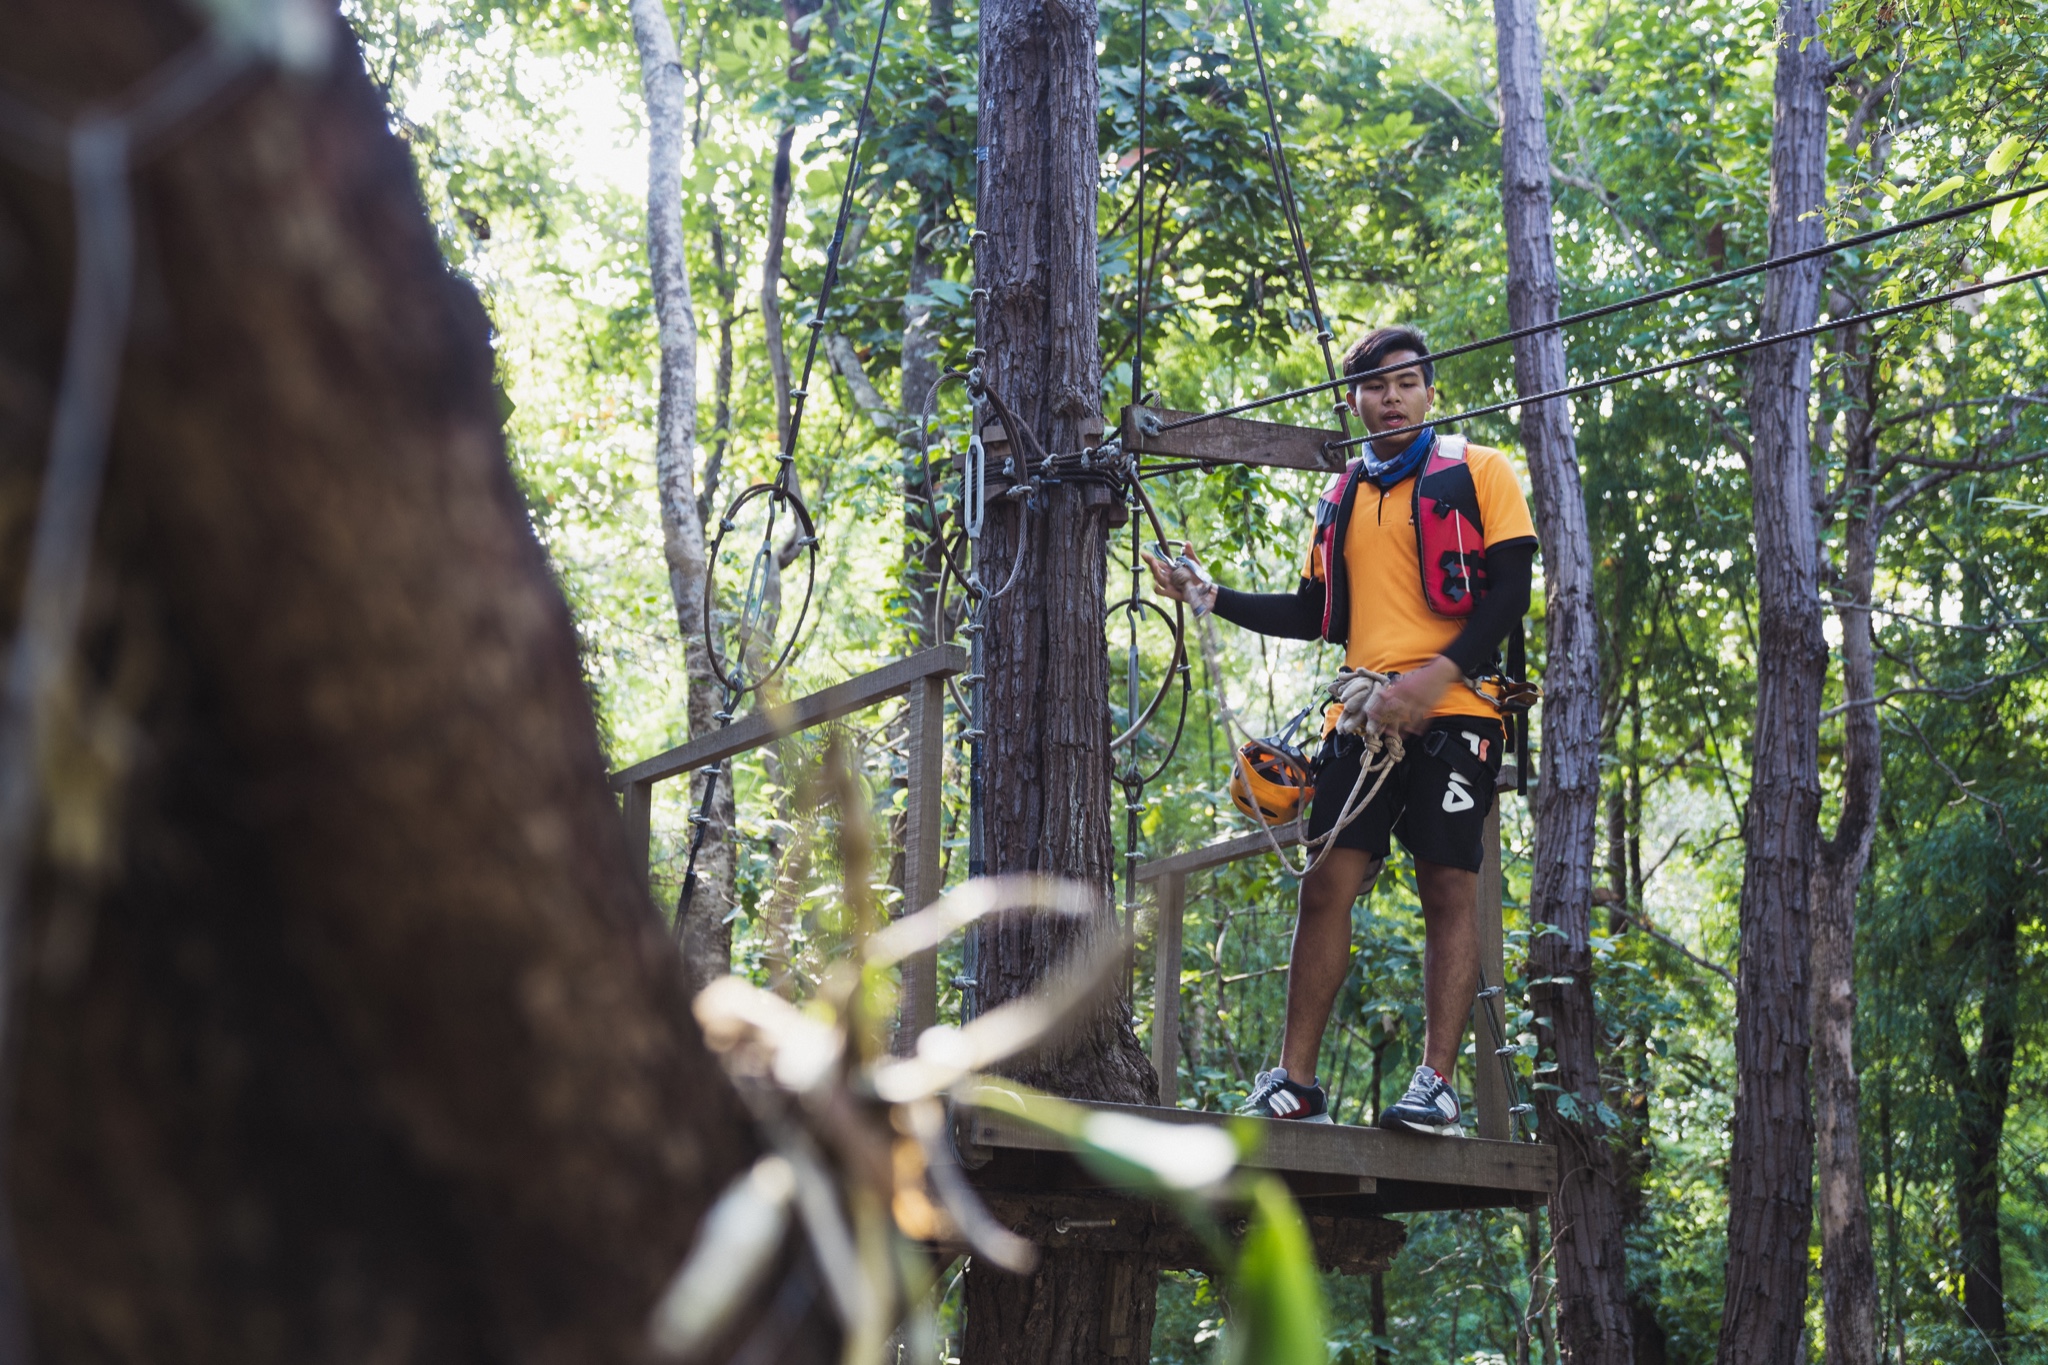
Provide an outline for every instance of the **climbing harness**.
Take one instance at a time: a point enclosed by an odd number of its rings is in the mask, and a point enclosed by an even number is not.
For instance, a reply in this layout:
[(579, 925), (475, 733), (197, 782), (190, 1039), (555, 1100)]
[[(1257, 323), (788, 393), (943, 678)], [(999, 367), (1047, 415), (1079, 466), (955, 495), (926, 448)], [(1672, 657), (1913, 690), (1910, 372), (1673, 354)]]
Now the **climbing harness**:
[[(775, 478), (749, 486), (728, 503), (707, 553), (702, 610), (706, 647), (723, 697), (713, 719), (721, 730), (733, 721), (739, 701), (779, 676), (796, 652), (815, 591), (818, 541), (814, 520), (797, 486), (794, 465), (809, 388), (827, 312), (835, 288), (855, 193), (862, 175), (861, 151), (869, 127), (873, 93), (892, 7), (882, 5), (849, 154), (848, 167), (817, 303), (808, 324), (809, 335), (798, 385), (791, 392), (792, 408), (778, 453)], [(716, 568), (725, 539), (736, 527), (738, 514), (754, 502), (764, 500), (767, 508), (761, 540), (753, 555), (738, 620), (735, 655), (728, 660), (720, 649), (716, 622)], [(771, 580), (785, 568), (784, 554), (804, 557), (806, 586), (786, 643), (765, 666), (750, 672), (749, 655)], [(698, 883), (698, 866), (708, 832), (716, 822), (714, 813), (719, 785), (730, 759), (707, 766), (700, 806), (690, 818), (692, 836), (672, 932), (680, 941)], [(785, 512), (794, 523), (790, 542), (781, 549), (774, 543), (779, 519)]]

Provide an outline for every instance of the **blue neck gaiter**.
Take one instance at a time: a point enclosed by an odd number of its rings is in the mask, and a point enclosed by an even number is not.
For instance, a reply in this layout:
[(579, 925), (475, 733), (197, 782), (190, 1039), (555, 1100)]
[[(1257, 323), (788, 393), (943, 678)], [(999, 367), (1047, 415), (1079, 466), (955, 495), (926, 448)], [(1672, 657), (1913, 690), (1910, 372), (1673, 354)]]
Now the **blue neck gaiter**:
[(1403, 450), (1383, 461), (1371, 445), (1366, 446), (1362, 474), (1384, 492), (1417, 473), (1423, 466), (1435, 444), (1436, 434), (1433, 426), (1423, 428)]

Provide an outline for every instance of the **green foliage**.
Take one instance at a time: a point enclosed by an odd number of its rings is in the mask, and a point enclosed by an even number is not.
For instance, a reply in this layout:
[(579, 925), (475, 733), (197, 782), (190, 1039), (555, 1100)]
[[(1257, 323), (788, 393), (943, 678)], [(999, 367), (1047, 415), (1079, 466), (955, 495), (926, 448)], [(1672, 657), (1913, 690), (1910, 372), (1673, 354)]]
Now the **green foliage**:
[[(1875, 617), (1885, 758), (1882, 818), (1857, 941), (1864, 1132), (1889, 1359), (1990, 1360), (1960, 1311), (1959, 1116), (1992, 1100), (1983, 1042), (2011, 1024), (2013, 1061), (1997, 1161), (2010, 1333), (1998, 1359), (2048, 1362), (2047, 1042), (2025, 1002), (2042, 990), (2048, 829), (2039, 718), (2048, 699), (2048, 474), (2021, 458), (2048, 447), (2048, 292), (2033, 288), (1884, 322), (1870, 336), (1880, 500), (1898, 500), (1880, 538)], [(1720, 1314), (1734, 991), (1695, 957), (1733, 969), (1756, 650), (1743, 367), (1719, 364), (1604, 391), (1574, 409), (1596, 572), (1605, 733), (1596, 987), (1608, 1037), (1597, 1114), (1626, 1162), (1631, 1285), (1673, 1362), (1711, 1360)], [(649, 754), (685, 734), (679, 624), (668, 598), (651, 468), (654, 332), (640, 242), (644, 187), (637, 63), (618, 0), (356, 0), (349, 11), (449, 254), (491, 308), (517, 478), (577, 616), (596, 705), (615, 761)], [(1130, 397), (1142, 279), (1146, 391), (1193, 410), (1321, 380), (1324, 366), (1281, 211), (1242, 3), (1102, 0), (1100, 238), (1104, 411)], [(1372, 324), (1411, 319), (1446, 346), (1505, 327), (1491, 7), (1459, 0), (1429, 10), (1265, 0), (1253, 4), (1323, 309), (1340, 344)], [(898, 9), (883, 56), (865, 176), (828, 330), (847, 339), (893, 413), (867, 414), (821, 358), (798, 468), (821, 523), (820, 600), (787, 689), (806, 692), (902, 652), (912, 616), (902, 490), (918, 471), (898, 439), (925, 395), (900, 393), (905, 322), (927, 312), (942, 369), (965, 361), (971, 333), (976, 13), (973, 4)], [(1775, 6), (1747, 0), (1546, 11), (1559, 273), (1568, 311), (1764, 258)], [(783, 12), (756, 0), (688, 0), (676, 17), (696, 101), (683, 209), (700, 330), (700, 462), (723, 451), (722, 499), (770, 468), (777, 439), (759, 290), (775, 133), (794, 124), (797, 192), (781, 296), (790, 333), (819, 290), (876, 6), (831, 0), (807, 24), (809, 54), (791, 77)], [(1823, 39), (1837, 59), (1828, 226), (1836, 236), (2048, 178), (2048, 5), (1839, 0)], [(1548, 1270), (1520, 1213), (1418, 1215), (1385, 1284), (1382, 1338), (1363, 1282), (1327, 1283), (1329, 1353), (1340, 1362), (1519, 1359)], [(1192, 880), (1181, 972), (1183, 1105), (1230, 1108), (1277, 1047), (1294, 889), (1255, 861)], [(742, 967), (815, 983), (845, 940), (829, 822), (797, 782), (816, 745), (799, 739), (739, 766)], [(1277, 729), (1338, 662), (1325, 648), (1228, 633), (1218, 679), (1196, 661), (1185, 738), (1142, 802), (1139, 851), (1147, 857), (1238, 833), (1212, 693)], [(1421, 931), (1402, 855), (1354, 915), (1354, 955), (1324, 1056), (1340, 1120), (1366, 1122), (1419, 1055)], [(1232, 586), (1288, 591), (1297, 579), (1316, 477), (1242, 468), (1153, 481), (1162, 517)], [(2047, 195), (1832, 260), (1827, 310), (1837, 316), (2048, 260)], [(1566, 349), (1575, 379), (1654, 363), (1753, 335), (1761, 284), (1754, 279), (1573, 328)], [(1164, 1289), (1154, 1358), (1190, 1362), (1297, 1325), (1308, 1301), (1284, 1217), (1259, 1231), (1274, 1317), (1192, 1275)], [(1816, 485), (1831, 499), (1844, 483), (1850, 353), (1832, 341), (1817, 350)], [(902, 770), (885, 713), (856, 718), (842, 737), (878, 818), (897, 808)], [(1512, 1000), (1523, 1000), (1529, 808), (1506, 802)], [(1494, 349), (1445, 363), (1439, 400), (1465, 407), (1514, 395), (1508, 353)], [(679, 785), (655, 804), (656, 886), (672, 897), (688, 827)], [(948, 753), (947, 876), (964, 877), (964, 749)], [(1824, 833), (1839, 810), (1841, 716), (1823, 728)], [(1511, 1012), (1526, 1085), (1548, 1083), (1530, 1011)], [(1165, 675), (1170, 643), (1154, 624), (1138, 634), (1142, 693)], [(720, 327), (732, 337), (730, 422), (717, 429), (712, 404)], [(964, 418), (955, 394), (941, 404), (934, 464), (942, 483)], [(1133, 757), (1147, 769), (1166, 757), (1174, 699)], [(1836, 567), (1851, 507), (1831, 501), (1819, 532)], [(1127, 638), (1116, 615), (1108, 643), (1118, 724)], [(1141, 254), (1136, 204), (1142, 65), (1146, 200)], [(1471, 423), (1474, 440), (1513, 447), (1508, 415)], [(1320, 397), (1263, 414), (1300, 423), (1329, 420)], [(1912, 490), (1966, 461), (2015, 462)], [(1120, 539), (1109, 597), (1131, 591)], [(1149, 1030), (1148, 966), (1133, 997)]]

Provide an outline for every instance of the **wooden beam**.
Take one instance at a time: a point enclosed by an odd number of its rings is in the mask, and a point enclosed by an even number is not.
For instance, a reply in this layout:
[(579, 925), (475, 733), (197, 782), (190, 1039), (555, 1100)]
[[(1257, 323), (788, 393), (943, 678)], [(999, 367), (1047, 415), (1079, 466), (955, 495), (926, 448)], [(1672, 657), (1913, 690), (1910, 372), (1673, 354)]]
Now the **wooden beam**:
[(1179, 979), (1182, 953), (1186, 882), (1184, 873), (1170, 873), (1159, 880), (1156, 895), (1154, 1007), (1152, 1021), (1152, 1057), (1158, 1084), (1158, 1097), (1163, 1107), (1177, 1106), (1180, 998)]
[(785, 704), (755, 711), (728, 726), (612, 774), (612, 789), (622, 792), (635, 783), (649, 784), (728, 759), (799, 731), (828, 722), (903, 694), (924, 678), (943, 679), (966, 671), (968, 653), (959, 646), (942, 644)]
[[(927, 675), (910, 688), (907, 730), (907, 784), (904, 826), (902, 912), (908, 914), (922, 909), (941, 895), (945, 683), (943, 677)], [(902, 965), (902, 994), (895, 1049), (908, 1054), (920, 1034), (937, 1023), (936, 950), (909, 957)]]
[(1273, 841), (1257, 830), (1237, 837), (1168, 856), (1140, 866), (1135, 874), (1141, 883), (1155, 881), (1168, 876), (1181, 876), (1234, 862), (1248, 857), (1271, 853), (1274, 840), (1284, 849), (1297, 845), (1302, 839), (1302, 826), (1297, 822), (1273, 829)]
[(1231, 418), (1216, 418), (1174, 430), (1157, 431), (1155, 427), (1197, 415), (1179, 411), (1126, 406), (1122, 416), (1122, 440), (1125, 451), (1220, 464), (1233, 463), (1334, 472), (1345, 468), (1345, 452), (1325, 450), (1327, 444), (1344, 439), (1341, 430)]
[(622, 818), (632, 861), (641, 869), (643, 883), (651, 873), (651, 815), (652, 783), (647, 781), (626, 783), (620, 791)]
[[(1253, 1169), (1468, 1187), (1546, 1195), (1556, 1180), (1556, 1149), (1543, 1144), (1430, 1136), (1343, 1125), (1248, 1119), (1171, 1108), (1088, 1102), (1082, 1107), (1168, 1123), (1219, 1125), (1255, 1124), (1260, 1140), (1256, 1151), (1242, 1164)], [(961, 1111), (961, 1137), (965, 1148), (986, 1150), (1065, 1151), (1063, 1139), (1004, 1114), (976, 1108)]]
[[(1175, 1269), (1220, 1271), (1210, 1251), (1173, 1209), (1139, 1200), (1104, 1195), (1098, 1192), (996, 1194), (985, 1199), (990, 1214), (1020, 1236), (1044, 1248), (1101, 1252)], [(1309, 1209), (1304, 1220), (1321, 1269), (1351, 1276), (1385, 1271), (1404, 1244), (1406, 1229), (1402, 1224), (1373, 1215), (1346, 1216), (1323, 1214)], [(1222, 1234), (1233, 1242), (1241, 1241), (1248, 1225), (1242, 1215), (1222, 1219)], [(945, 1248), (958, 1253), (972, 1250), (964, 1246)]]

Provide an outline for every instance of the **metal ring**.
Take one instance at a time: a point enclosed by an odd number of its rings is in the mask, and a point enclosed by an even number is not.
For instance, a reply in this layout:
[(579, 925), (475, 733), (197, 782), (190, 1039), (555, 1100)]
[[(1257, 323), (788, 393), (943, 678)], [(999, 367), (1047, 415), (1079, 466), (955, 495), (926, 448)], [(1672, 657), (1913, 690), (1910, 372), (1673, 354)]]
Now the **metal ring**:
[(1146, 726), (1163, 703), (1178, 673), (1184, 650), (1182, 624), (1155, 601), (1135, 594), (1110, 604), (1105, 613), (1105, 622), (1120, 610), (1129, 613), (1148, 611), (1157, 615), (1168, 627), (1173, 636), (1175, 646), (1173, 660), (1163, 681), (1147, 707), (1111, 745), (1112, 752), (1131, 742)]
[[(707, 551), (704, 596), (704, 624), (707, 652), (713, 671), (735, 699), (758, 689), (780, 674), (792, 658), (800, 640), (816, 586), (817, 537), (811, 514), (799, 493), (778, 483), (758, 483), (748, 486), (730, 502), (720, 520), (719, 531)], [(762, 497), (770, 499), (770, 511), (760, 550), (756, 551), (755, 565), (758, 570), (763, 555), (774, 555), (773, 536), (776, 508), (786, 504), (802, 531), (799, 547), (806, 560), (805, 592), (786, 644), (761, 676), (749, 683), (743, 677), (744, 662), (729, 668), (720, 649), (714, 623), (716, 601), (715, 580), (719, 551), (739, 512), (750, 502)], [(744, 631), (759, 582), (751, 577), (739, 621)]]

